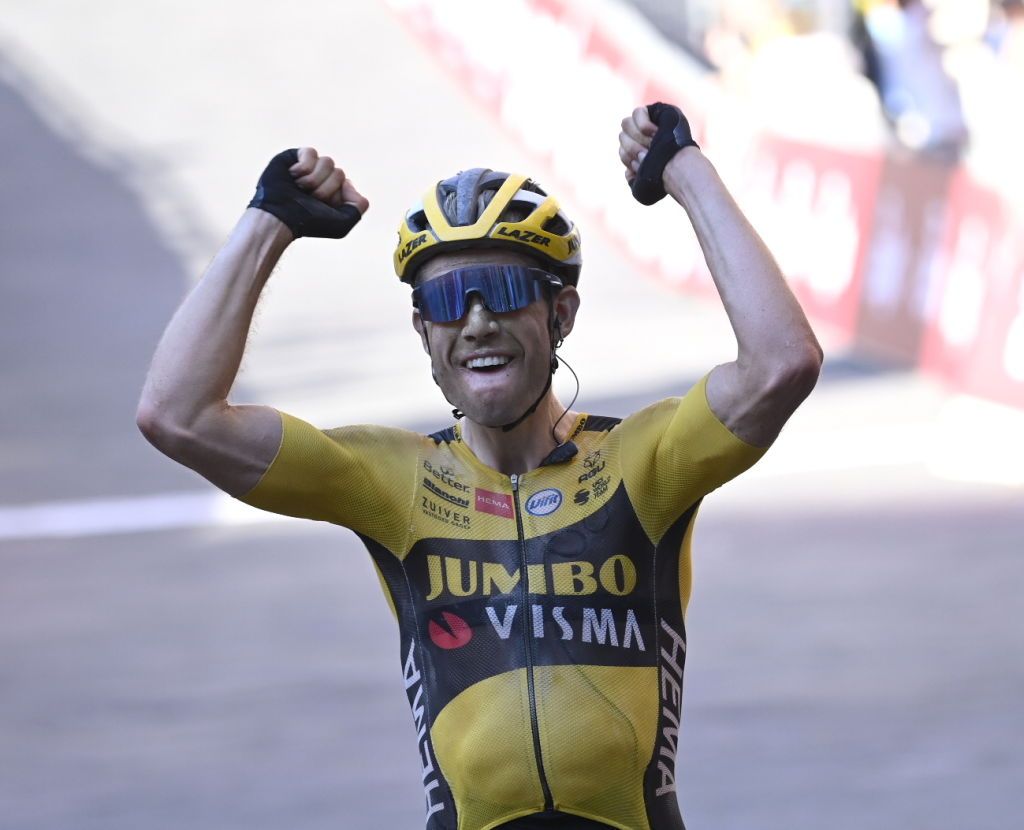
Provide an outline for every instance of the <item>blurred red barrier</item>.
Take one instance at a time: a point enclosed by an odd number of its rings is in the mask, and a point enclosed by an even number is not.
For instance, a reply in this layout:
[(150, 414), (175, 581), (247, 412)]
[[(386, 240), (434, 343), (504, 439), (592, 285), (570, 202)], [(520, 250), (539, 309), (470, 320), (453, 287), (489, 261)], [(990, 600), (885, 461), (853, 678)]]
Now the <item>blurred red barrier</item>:
[(744, 207), (775, 256), (809, 316), (832, 326), (837, 332), (852, 338), (857, 318), (864, 258), (867, 251), (881, 169), (880, 157), (847, 152), (766, 135), (758, 138), (743, 196)]
[(1024, 241), (1009, 209), (998, 195), (974, 183), (963, 171), (955, 177), (947, 204), (947, 222), (933, 272), (927, 306), (927, 326), (920, 363), (923, 369), (939, 374), (958, 389), (1024, 407)]
[[(832, 337), (893, 360), (937, 373), (958, 389), (1024, 407), (1024, 242), (1000, 196), (973, 183), (965, 172), (910, 157), (886, 158), (883, 150), (859, 153), (753, 132), (746, 136), (747, 159), (737, 198), (774, 253), (811, 319), (830, 326)], [(390, 0), (398, 13), (490, 111), (521, 137), (602, 221), (604, 229), (648, 274), (690, 292), (713, 289), (696, 243), (668, 212), (639, 213), (622, 204), (621, 178), (612, 183), (589, 175), (599, 161), (577, 140), (581, 129), (605, 129), (609, 119), (642, 101), (669, 100), (684, 106), (699, 142), (705, 147), (719, 91), (666, 69), (664, 60), (648, 60), (643, 30), (620, 29), (577, 0), (526, 0), (516, 25), (549, 45), (550, 64), (539, 77), (528, 63), (501, 61), (480, 43), (467, 6), (412, 0)], [(536, 84), (558, 74), (574, 80), (573, 99), (567, 103), (535, 96)]]
[(948, 192), (955, 169), (905, 156), (886, 159), (881, 175), (864, 265), (855, 337), (859, 349), (907, 366), (918, 363), (925, 329), (925, 313), (930, 281), (946, 228)]

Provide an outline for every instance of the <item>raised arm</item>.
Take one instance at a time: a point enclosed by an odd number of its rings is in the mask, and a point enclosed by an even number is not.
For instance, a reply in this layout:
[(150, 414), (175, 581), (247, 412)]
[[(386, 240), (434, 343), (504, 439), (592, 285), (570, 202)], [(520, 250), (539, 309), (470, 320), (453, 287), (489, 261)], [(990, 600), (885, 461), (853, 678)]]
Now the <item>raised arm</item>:
[[(761, 448), (771, 444), (794, 411), (813, 389), (821, 369), (822, 352), (813, 331), (769, 250), (737, 206), (712, 164), (692, 141), (685, 117), (675, 130), (675, 144), (650, 150), (670, 157), (661, 175), (661, 187), (684, 208), (692, 224), (737, 339), (737, 360), (714, 368), (708, 380), (707, 393), (712, 410), (735, 435)], [(645, 172), (641, 166), (659, 129), (644, 106), (622, 121), (620, 152), (629, 184)]]
[(369, 205), (329, 157), (321, 157), (310, 147), (276, 155), (262, 176), (254, 199), (209, 267), (174, 315), (157, 346), (138, 406), (137, 423), (144, 436), (165, 455), (194, 470), (231, 495), (242, 495), (254, 486), (272, 462), (282, 437), (279, 412), (267, 406), (232, 406), (227, 399), (239, 368), (256, 306), (266, 282), (287, 246), (298, 236), (344, 237)]

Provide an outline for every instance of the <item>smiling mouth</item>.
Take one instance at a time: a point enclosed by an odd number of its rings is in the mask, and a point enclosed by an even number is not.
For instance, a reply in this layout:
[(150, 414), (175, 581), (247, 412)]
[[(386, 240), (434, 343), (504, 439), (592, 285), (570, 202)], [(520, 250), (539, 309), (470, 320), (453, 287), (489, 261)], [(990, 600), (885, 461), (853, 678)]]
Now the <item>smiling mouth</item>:
[(511, 363), (512, 358), (505, 356), (487, 356), (489, 357), (474, 358), (464, 363), (464, 368), (474, 372), (493, 373), (499, 371)]

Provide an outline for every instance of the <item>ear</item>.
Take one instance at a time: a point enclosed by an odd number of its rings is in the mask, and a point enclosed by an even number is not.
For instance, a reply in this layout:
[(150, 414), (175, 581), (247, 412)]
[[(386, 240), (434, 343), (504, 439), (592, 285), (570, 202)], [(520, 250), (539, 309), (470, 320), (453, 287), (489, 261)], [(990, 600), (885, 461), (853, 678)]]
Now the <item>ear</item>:
[(562, 337), (567, 337), (572, 331), (576, 315), (580, 305), (580, 297), (577, 290), (574, 286), (566, 286), (555, 296), (554, 309)]
[(421, 340), (424, 351), (429, 355), (430, 353), (429, 344), (427, 338), (427, 333), (425, 325), (418, 310), (413, 309), (412, 314), (412, 325), (419, 335)]

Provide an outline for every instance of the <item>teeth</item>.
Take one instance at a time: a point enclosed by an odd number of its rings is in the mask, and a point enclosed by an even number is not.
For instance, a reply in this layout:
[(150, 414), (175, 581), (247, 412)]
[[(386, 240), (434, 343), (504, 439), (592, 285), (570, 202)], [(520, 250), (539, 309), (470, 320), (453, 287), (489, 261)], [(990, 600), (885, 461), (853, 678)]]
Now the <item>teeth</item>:
[(486, 357), (476, 358), (467, 361), (466, 366), (471, 369), (478, 368), (503, 365), (510, 362), (510, 358), (503, 356), (490, 356)]

